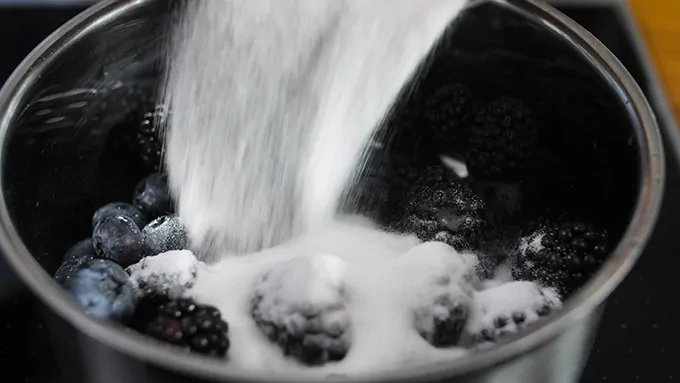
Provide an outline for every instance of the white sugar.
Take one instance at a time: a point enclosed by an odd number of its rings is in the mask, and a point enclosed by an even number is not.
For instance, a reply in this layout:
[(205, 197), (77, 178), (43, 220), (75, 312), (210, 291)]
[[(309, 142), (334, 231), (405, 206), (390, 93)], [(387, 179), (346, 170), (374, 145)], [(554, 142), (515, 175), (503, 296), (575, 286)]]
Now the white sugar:
[(520, 239), (519, 250), (521, 256), (525, 256), (527, 251), (537, 252), (543, 249), (542, 240), (545, 234), (544, 232), (538, 231), (526, 237)]

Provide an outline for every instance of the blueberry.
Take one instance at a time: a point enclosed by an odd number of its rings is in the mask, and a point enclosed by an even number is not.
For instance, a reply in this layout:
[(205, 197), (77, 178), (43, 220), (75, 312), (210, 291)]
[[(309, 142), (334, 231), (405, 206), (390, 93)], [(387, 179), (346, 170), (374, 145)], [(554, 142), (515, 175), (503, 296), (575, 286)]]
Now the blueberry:
[(93, 243), (91, 238), (87, 238), (78, 242), (68, 250), (63, 260), (64, 263), (71, 261), (80, 261), (84, 259), (88, 260), (94, 258), (95, 254)]
[(62, 286), (66, 285), (72, 278), (76, 272), (80, 270), (83, 264), (95, 258), (95, 253), (91, 239), (86, 239), (77, 243), (67, 252), (61, 265), (54, 275), (55, 281)]
[(68, 291), (74, 296), (79, 305), (85, 309), (88, 314), (99, 318), (123, 321), (129, 318), (133, 315), (135, 307), (135, 299), (134, 290), (125, 271), (118, 265), (108, 260), (94, 259), (83, 264), (81, 269), (77, 271), (67, 286)]
[(176, 216), (161, 216), (144, 227), (143, 232), (144, 238), (150, 255), (154, 255), (173, 250), (181, 250), (186, 249), (188, 242), (188, 234), (180, 218)]
[(147, 254), (144, 238), (142, 233), (138, 226), (129, 218), (122, 216), (106, 217), (96, 225), (93, 232), (93, 244), (96, 252), (99, 257), (113, 261), (125, 267), (137, 262)]
[(133, 197), (133, 204), (146, 214), (148, 218), (153, 219), (171, 212), (171, 200), (168, 186), (167, 177), (158, 173), (154, 173), (145, 178), (136, 186)]
[(62, 263), (61, 265), (54, 275), (54, 278), (57, 283), (62, 286), (66, 286), (73, 278), (76, 273), (82, 268), (83, 264), (90, 260), (96, 259), (93, 257), (91, 257), (85, 261), (81, 260), (72, 260)]
[(147, 221), (140, 209), (128, 203), (120, 202), (114, 202), (103, 206), (94, 213), (92, 220), (92, 227), (94, 228), (104, 218), (116, 216), (123, 216), (129, 218), (136, 223), (140, 229), (146, 225)]

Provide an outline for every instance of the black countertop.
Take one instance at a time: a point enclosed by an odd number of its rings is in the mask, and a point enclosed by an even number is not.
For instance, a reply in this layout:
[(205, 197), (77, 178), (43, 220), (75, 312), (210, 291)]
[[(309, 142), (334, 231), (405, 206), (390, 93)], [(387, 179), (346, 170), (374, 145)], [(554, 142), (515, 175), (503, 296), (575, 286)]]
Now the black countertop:
[[(675, 340), (680, 338), (680, 314), (674, 304), (680, 300), (680, 280), (676, 275), (673, 258), (680, 253), (680, 240), (675, 241), (673, 219), (680, 216), (680, 201), (673, 196), (680, 195), (680, 176), (675, 149), (667, 145), (667, 178), (666, 195), (656, 229), (644, 254), (630, 275), (611, 297), (589, 361), (582, 382), (660, 382), (680, 380), (680, 364), (675, 363), (680, 350)], [(0, 365), (6, 382), (63, 383), (47, 343), (48, 335), (41, 322), (36, 300), (19, 282), (4, 262), (0, 258)], [(668, 111), (657, 101), (658, 86), (648, 71), (646, 58), (640, 56), (634, 45), (636, 37), (628, 23), (631, 17), (619, 8), (594, 5), (591, 1), (590, 6), (559, 7), (566, 13), (592, 32), (616, 55), (634, 76), (653, 104), (668, 143), (669, 132), (676, 127), (668, 118)], [(82, 7), (43, 8), (36, 6), (23, 8), (0, 8), (0, 52), (0, 83), (4, 80), (28, 53), (53, 30), (80, 11)]]

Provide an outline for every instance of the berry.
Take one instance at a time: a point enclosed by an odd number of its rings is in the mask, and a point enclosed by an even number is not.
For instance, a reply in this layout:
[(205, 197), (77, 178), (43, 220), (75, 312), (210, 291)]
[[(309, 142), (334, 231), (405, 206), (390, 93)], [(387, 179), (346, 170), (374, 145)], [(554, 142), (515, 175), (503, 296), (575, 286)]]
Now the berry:
[(55, 281), (62, 286), (66, 286), (73, 277), (81, 268), (84, 264), (91, 260), (96, 258), (95, 252), (92, 243), (92, 239), (87, 239), (77, 242), (72, 248), (68, 250), (59, 268), (54, 275)]
[(177, 298), (173, 299), (162, 295), (151, 295), (140, 299), (138, 304), (139, 309), (134, 318), (132, 327), (137, 330), (156, 339), (200, 354), (221, 357), (225, 357), (230, 345), (228, 335), (228, 323), (224, 321), (219, 310), (213, 306), (200, 304), (190, 298)]
[(143, 235), (138, 226), (129, 218), (122, 216), (115, 216), (105, 218), (96, 225), (93, 231), (93, 245), (97, 255), (102, 258), (111, 260), (125, 267), (137, 262), (147, 254)]
[(450, 150), (455, 146), (461, 144), (465, 136), (467, 126), (474, 112), (474, 102), (472, 93), (468, 88), (461, 84), (455, 84), (451, 85), (443, 85), (437, 89), (426, 99), (423, 112), (425, 118), (432, 131), (434, 139), (441, 152), (446, 152)]
[(162, 216), (156, 219), (143, 228), (144, 239), (150, 255), (154, 255), (173, 250), (182, 250), (186, 248), (188, 244), (188, 233), (180, 218), (172, 214), (167, 216)]
[(78, 242), (72, 247), (68, 250), (63, 260), (64, 263), (72, 261), (86, 261), (94, 258), (95, 254), (92, 239), (88, 238)]
[(168, 186), (167, 177), (158, 173), (154, 173), (145, 178), (136, 186), (133, 197), (133, 204), (146, 214), (149, 219), (155, 219), (166, 214), (171, 213), (171, 200)]
[(423, 175), (411, 192), (405, 211), (405, 216), (400, 223), (400, 230), (409, 233), (414, 234), (424, 241), (444, 239), (448, 244), (459, 250), (467, 249), (476, 246), (486, 224), (485, 216), (486, 212), (486, 205), (468, 186), (439, 167), (430, 167)]
[(536, 158), (540, 147), (538, 126), (532, 116), (531, 112), (522, 101), (512, 98), (502, 97), (494, 100), (476, 114), (475, 121), (471, 124), (466, 161), (469, 173), (475, 178), (494, 181), (515, 182), (523, 180), (527, 174), (537, 163)]
[(138, 296), (147, 296), (153, 294), (167, 296), (170, 298), (175, 298), (183, 296), (185, 292), (193, 286), (198, 272), (199, 262), (191, 251), (187, 250), (178, 250), (176, 251), (170, 251), (154, 256), (145, 257), (139, 262), (131, 266), (126, 269), (135, 288)]
[(465, 256), (457, 252), (447, 245), (439, 242), (426, 242), (411, 249), (399, 258), (399, 266), (408, 269), (413, 277), (409, 281), (405, 281), (408, 285), (408, 289), (413, 295), (411, 306), (414, 316), (414, 326), (421, 336), (435, 347), (447, 347), (457, 345), (468, 317), (469, 308), (472, 302), (472, 295), (476, 281), (474, 268), (476, 261), (473, 255)]
[(119, 265), (107, 260), (95, 259), (86, 262), (81, 267), (66, 284), (67, 290), (74, 296), (76, 300), (89, 314), (99, 318), (124, 321), (132, 317), (135, 307), (135, 297), (133, 287), (129, 280), (126, 272)]
[(510, 282), (475, 293), (468, 321), (465, 330), (468, 344), (494, 342), (504, 335), (517, 332), (551, 313), (561, 307), (560, 295), (553, 289), (540, 287), (532, 282)]
[(280, 263), (265, 273), (257, 280), (251, 299), (251, 314), (256, 324), (272, 343), (278, 344), (285, 355), (294, 358), (305, 365), (322, 365), (328, 362), (342, 360), (350, 348), (350, 339), (349, 335), (350, 319), (344, 302), (342, 277), (344, 264), (339, 258), (328, 255), (302, 256)]
[(598, 269), (608, 255), (606, 233), (597, 230), (591, 225), (580, 222), (566, 222), (558, 225), (553, 224), (543, 228), (521, 241), (519, 248), (520, 252), (516, 263), (513, 268), (513, 277), (518, 280), (529, 280), (536, 281), (546, 286), (556, 287), (565, 297), (582, 286)]
[(94, 228), (99, 222), (108, 217), (123, 216), (128, 218), (135, 222), (136, 225), (140, 228), (144, 227), (147, 221), (142, 212), (136, 207), (128, 203), (120, 202), (105, 204), (95, 212), (92, 219), (92, 227)]

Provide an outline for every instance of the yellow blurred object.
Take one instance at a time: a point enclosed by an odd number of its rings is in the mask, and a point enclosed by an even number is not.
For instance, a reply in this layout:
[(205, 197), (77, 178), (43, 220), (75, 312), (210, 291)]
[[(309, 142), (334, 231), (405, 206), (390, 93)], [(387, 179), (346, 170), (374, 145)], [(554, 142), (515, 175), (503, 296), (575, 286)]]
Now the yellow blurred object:
[(648, 50), (656, 67), (676, 117), (680, 117), (680, 0), (628, 0), (648, 46)]

